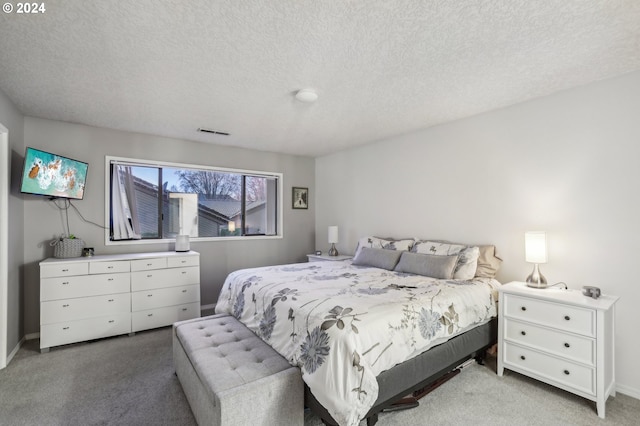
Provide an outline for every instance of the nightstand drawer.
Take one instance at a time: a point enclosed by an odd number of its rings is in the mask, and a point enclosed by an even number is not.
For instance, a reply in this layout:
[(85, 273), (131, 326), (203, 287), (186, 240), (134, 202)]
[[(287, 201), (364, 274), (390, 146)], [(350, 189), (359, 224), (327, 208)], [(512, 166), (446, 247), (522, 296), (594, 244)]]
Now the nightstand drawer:
[(508, 341), (537, 349), (592, 366), (595, 366), (595, 340), (591, 338), (585, 337), (578, 335), (565, 333), (556, 330), (538, 326), (532, 324), (505, 318), (505, 332), (504, 339)]
[(520, 369), (532, 374), (537, 375), (563, 386), (572, 388), (590, 395), (595, 395), (595, 369), (584, 366), (530, 349), (509, 343), (505, 343), (503, 349), (504, 351), (505, 367), (517, 370)]
[(517, 296), (509, 294), (504, 294), (504, 312), (507, 317), (518, 319), (551, 327), (587, 336), (594, 337), (595, 335), (596, 314), (594, 310), (536, 299)]

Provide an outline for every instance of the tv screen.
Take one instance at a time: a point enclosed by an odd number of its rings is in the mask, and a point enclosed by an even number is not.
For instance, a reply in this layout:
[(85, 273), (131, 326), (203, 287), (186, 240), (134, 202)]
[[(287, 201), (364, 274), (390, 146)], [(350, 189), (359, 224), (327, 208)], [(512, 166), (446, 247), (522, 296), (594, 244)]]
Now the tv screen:
[(29, 147), (26, 150), (22, 177), (21, 192), (31, 194), (60, 198), (83, 199), (88, 165), (87, 163), (75, 160)]

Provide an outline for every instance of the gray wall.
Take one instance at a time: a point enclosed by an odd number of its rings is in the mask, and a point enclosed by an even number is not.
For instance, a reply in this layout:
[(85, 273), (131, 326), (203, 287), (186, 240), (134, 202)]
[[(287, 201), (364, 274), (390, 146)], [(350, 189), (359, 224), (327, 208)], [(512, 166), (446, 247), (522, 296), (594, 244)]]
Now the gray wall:
[(640, 287), (634, 278), (640, 250), (636, 240), (640, 234), (640, 122), (640, 71), (617, 78), (600, 82), (477, 116), (320, 158), (316, 162), (316, 246), (325, 249), (327, 225), (339, 225), (341, 237), (338, 249), (342, 253), (353, 253), (358, 237), (370, 235), (448, 239), (460, 242), (496, 244), (505, 262), (498, 278), (503, 282), (525, 279), (533, 267), (524, 261), (524, 232), (530, 230), (546, 230), (549, 241), (549, 262), (540, 268), (551, 283), (563, 281), (576, 290), (586, 285), (600, 286), (604, 292), (620, 296), (616, 313), (616, 366), (618, 391), (640, 398), (640, 371), (635, 364), (640, 345), (638, 337)]
[[(284, 174), (283, 190), (284, 238), (270, 240), (191, 242), (191, 249), (201, 253), (201, 304), (206, 305), (215, 303), (225, 277), (231, 272), (240, 268), (305, 261), (305, 255), (313, 251), (315, 215), (313, 204), (308, 210), (291, 210), (291, 186), (305, 186), (314, 191), (315, 164), (313, 158), (276, 154), (173, 139), (34, 118), (25, 117), (24, 145), (30, 146), (88, 162), (89, 168), (84, 200), (72, 202), (87, 220), (101, 224), (105, 224), (105, 155), (114, 156), (265, 171), (280, 172)], [(24, 249), (25, 333), (39, 332), (39, 281), (38, 262), (53, 254), (49, 241), (65, 231), (63, 216), (53, 203), (39, 197), (24, 195)], [(88, 246), (95, 247), (96, 253), (119, 253), (173, 250), (173, 244), (156, 244), (105, 246), (103, 230), (82, 220), (71, 208), (69, 218), (71, 232), (85, 240)]]
[(24, 334), (24, 329), (22, 325), (23, 305), (21, 281), (21, 269), (23, 262), (23, 203), (17, 182), (20, 178), (20, 172), (22, 168), (22, 158), (24, 154), (23, 139), (24, 117), (1, 90), (0, 93), (0, 121), (9, 131), (9, 140), (11, 163), (11, 187), (9, 197), (9, 209), (8, 213), (9, 229), (8, 278), (8, 319), (7, 324), (1, 324), (0, 326), (7, 327), (7, 355), (15, 349)]

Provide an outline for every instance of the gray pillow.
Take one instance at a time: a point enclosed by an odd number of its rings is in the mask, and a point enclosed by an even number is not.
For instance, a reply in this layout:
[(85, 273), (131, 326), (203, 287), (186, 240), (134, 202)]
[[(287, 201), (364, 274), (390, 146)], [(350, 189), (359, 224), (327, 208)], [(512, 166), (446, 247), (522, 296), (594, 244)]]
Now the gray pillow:
[(401, 256), (402, 251), (373, 248), (363, 247), (353, 260), (353, 264), (361, 266), (370, 266), (388, 270), (393, 270)]
[(415, 274), (440, 279), (449, 279), (453, 278), (454, 269), (458, 260), (458, 255), (434, 255), (417, 253), (403, 252), (399, 262), (395, 268), (395, 271)]

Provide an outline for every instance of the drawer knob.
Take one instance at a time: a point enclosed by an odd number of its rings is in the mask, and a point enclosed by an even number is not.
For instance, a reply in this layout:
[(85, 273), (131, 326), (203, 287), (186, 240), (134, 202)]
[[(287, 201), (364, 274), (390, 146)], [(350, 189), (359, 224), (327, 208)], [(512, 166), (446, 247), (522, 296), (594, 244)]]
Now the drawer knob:
[(186, 271), (182, 271), (182, 274), (186, 274), (187, 272)]
[(62, 285), (67, 285), (70, 283), (68, 282), (62, 282)]
[(69, 329), (68, 325), (67, 327), (63, 327), (63, 330), (68, 330)]
[(149, 314), (146, 316), (151, 317), (153, 316), (153, 314)]
[(189, 309), (185, 308), (182, 308), (182, 311), (186, 311)]
[(565, 375), (570, 375), (570, 371), (565, 369), (564, 372)]
[(109, 283), (110, 282), (113, 281), (113, 278), (108, 278)]
[(107, 321), (110, 323), (114, 323), (116, 321), (112, 320)]
[(521, 355), (520, 358), (522, 360), (526, 360), (526, 357), (523, 355)]
[(566, 348), (570, 348), (570, 344), (568, 343), (564, 343), (564, 345)]
[(67, 272), (70, 270), (68, 269), (62, 269), (62, 272)]
[(521, 331), (521, 335), (525, 336), (526, 335), (526, 331)]
[(566, 315), (564, 317), (565, 320), (569, 321), (571, 319), (570, 316)]
[(182, 292), (185, 293), (188, 291), (185, 289), (183, 289)]
[(151, 297), (154, 295), (152, 294), (148, 294), (147, 297)]
[(147, 263), (147, 266), (152, 266), (152, 263)]
[(151, 278), (153, 275), (152, 274), (148, 274), (147, 277), (147, 278)]
[(69, 307), (69, 304), (63, 304), (62, 307), (64, 308)]
[(108, 266), (107, 269), (113, 269), (113, 266)]
[(113, 299), (108, 299), (108, 302), (112, 302), (115, 300)]
[(524, 306), (522, 306), (521, 309), (522, 311), (526, 311), (528, 309)]

